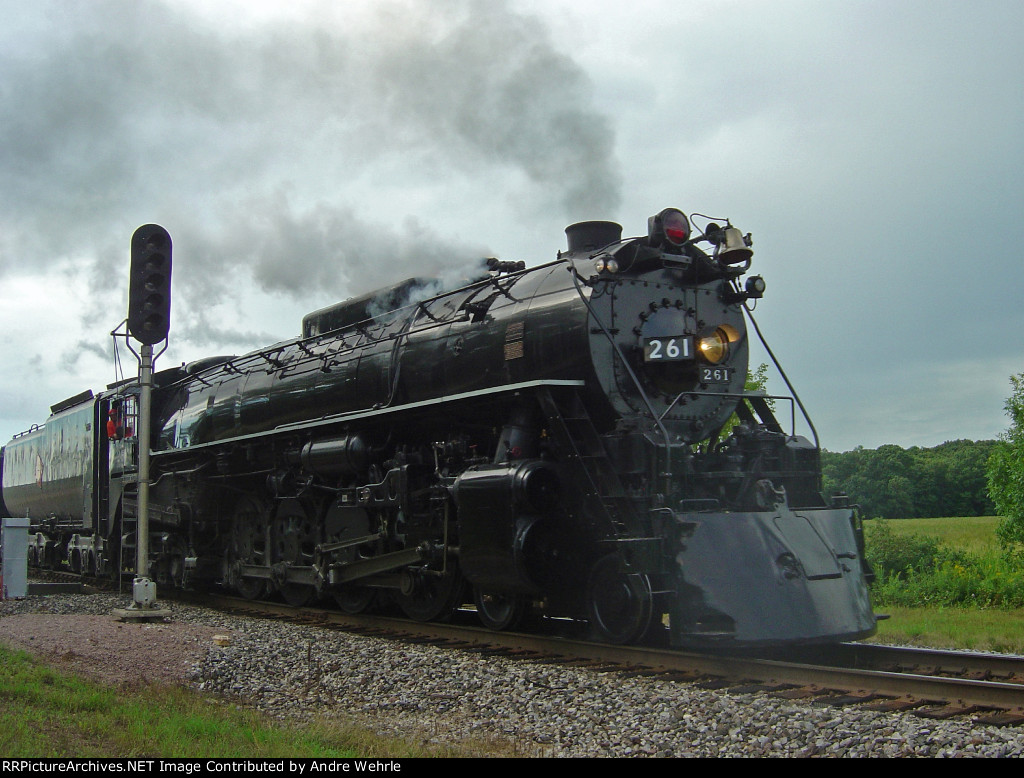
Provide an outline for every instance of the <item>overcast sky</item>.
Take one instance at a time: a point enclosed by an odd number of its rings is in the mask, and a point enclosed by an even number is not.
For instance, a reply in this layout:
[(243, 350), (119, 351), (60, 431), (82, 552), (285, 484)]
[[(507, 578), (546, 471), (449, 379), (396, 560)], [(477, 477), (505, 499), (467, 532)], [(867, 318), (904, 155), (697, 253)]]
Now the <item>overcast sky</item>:
[[(0, 442), (47, 417), (49, 404), (116, 380), (111, 332), (126, 315), (129, 237), (140, 224), (159, 222), (174, 239), (172, 330), (160, 368), (212, 354), (238, 353), (298, 335), (303, 313), (415, 275), (454, 275), (483, 255), (540, 265), (565, 246), (564, 226), (585, 219), (618, 220), (627, 236), (645, 233), (647, 216), (669, 206), (730, 220), (754, 238), (754, 267), (768, 283), (755, 315), (830, 450), (993, 438), (1009, 425), (1003, 410), (1011, 374), (1024, 371), (1021, 255), (1024, 196), (1024, 4), (1018, 0), (943, 1), (583, 0), (294, 0), (260, 3), (237, 0), (0, 0)], [(126, 372), (135, 374), (134, 359), (121, 349)]]

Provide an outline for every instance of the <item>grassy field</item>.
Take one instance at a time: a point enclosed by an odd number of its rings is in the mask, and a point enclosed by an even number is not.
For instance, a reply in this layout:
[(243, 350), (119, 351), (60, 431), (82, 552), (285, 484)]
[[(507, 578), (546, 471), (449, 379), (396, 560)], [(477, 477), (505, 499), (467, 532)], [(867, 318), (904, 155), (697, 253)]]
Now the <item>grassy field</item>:
[(6, 756), (60, 757), (139, 756), (182, 757), (200, 755), (215, 757), (276, 757), (291, 755), (352, 757), (353, 753), (346, 744), (322, 732), (280, 730), (253, 712), (217, 703), (180, 689), (148, 687), (140, 693), (123, 693), (61, 673), (34, 660), (28, 654), (0, 647), (0, 752)]
[(906, 535), (911, 534), (933, 536), (943, 543), (974, 554), (999, 552), (999, 545), (996, 539), (995, 530), (1001, 518), (994, 516), (966, 517), (881, 520), (872, 520), (865, 522), (866, 531), (870, 533), (873, 524), (884, 522), (898, 534)]
[[(906, 607), (883, 602), (875, 608), (880, 613), (888, 614), (891, 618), (880, 623), (877, 641), (893, 643), (905, 643), (926, 646), (1024, 654), (1024, 607), (976, 607), (948, 605)], [(966, 579), (978, 584), (978, 579), (1012, 579), (1020, 576), (1019, 563), (1004, 559), (995, 532), (999, 517), (957, 517), (928, 519), (872, 520), (864, 523), (868, 542), (868, 558), (872, 559), (872, 538), (883, 527), (896, 537), (912, 541), (926, 539), (937, 541), (940, 553), (951, 557), (928, 577), (935, 590), (935, 599), (941, 601), (944, 587), (963, 586)], [(920, 582), (922, 576), (905, 587), (927, 590)], [(876, 592), (876, 601), (884, 598), (884, 592)]]

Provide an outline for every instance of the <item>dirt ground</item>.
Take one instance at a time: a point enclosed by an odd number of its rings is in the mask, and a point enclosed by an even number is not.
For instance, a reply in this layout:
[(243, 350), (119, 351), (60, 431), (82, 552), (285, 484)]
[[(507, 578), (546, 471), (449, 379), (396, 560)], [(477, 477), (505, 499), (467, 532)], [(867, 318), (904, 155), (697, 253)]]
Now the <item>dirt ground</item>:
[(114, 615), (91, 615), (36, 613), (5, 614), (0, 602), (0, 642), (33, 654), (59, 667), (64, 667), (105, 684), (127, 687), (155, 684), (183, 683), (193, 666), (213, 643), (213, 636), (230, 634), (228, 630), (195, 624), (172, 621), (155, 623), (119, 621)]

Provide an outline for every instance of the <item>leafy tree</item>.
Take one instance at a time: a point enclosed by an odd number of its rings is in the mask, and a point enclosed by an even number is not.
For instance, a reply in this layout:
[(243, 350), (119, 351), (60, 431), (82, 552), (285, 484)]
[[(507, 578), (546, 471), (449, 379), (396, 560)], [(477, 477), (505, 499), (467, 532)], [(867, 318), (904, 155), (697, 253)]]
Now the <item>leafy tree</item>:
[(933, 448), (912, 447), (907, 450), (891, 443), (873, 450), (860, 447), (845, 453), (822, 452), (822, 461), (824, 490), (827, 495), (837, 491), (847, 492), (852, 501), (860, 505), (865, 516), (877, 518), (898, 518), (991, 515), (994, 508), (987, 494), (986, 463), (996, 441), (960, 441), (947, 442)]
[[(767, 391), (767, 377), (768, 365), (765, 363), (761, 363), (756, 370), (752, 371), (748, 370), (747, 378), (744, 387), (746, 391)], [(768, 401), (771, 406), (773, 401)]]
[(981, 441), (974, 443), (966, 440), (943, 444), (939, 449), (946, 449), (948, 454), (948, 464), (944, 475), (945, 491), (951, 516), (970, 516), (993, 515), (996, 511), (988, 492), (986, 468), (988, 460), (997, 443), (993, 441)]
[[(748, 392), (767, 392), (768, 368), (767, 363), (761, 363), (756, 370), (751, 371), (748, 367), (747, 377), (745, 381), (744, 390)], [(716, 440), (725, 439), (740, 421), (739, 416), (734, 413), (723, 426)], [(768, 407), (774, 411), (774, 400), (766, 400)], [(716, 441), (709, 441), (707, 445), (711, 445)]]
[(999, 514), (1003, 519), (998, 530), (999, 538), (1006, 547), (1024, 545), (1024, 372), (1010, 377), (1012, 392), (1005, 405), (1006, 411), (1011, 420), (1011, 427), (1001, 435), (988, 461), (987, 470), (989, 493)]

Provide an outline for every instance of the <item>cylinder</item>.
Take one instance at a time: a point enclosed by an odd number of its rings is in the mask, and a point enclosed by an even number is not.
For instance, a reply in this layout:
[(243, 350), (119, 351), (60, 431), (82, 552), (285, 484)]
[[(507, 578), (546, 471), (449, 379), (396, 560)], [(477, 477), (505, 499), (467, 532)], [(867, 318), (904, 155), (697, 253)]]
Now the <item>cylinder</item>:
[(539, 591), (539, 573), (543, 573), (543, 560), (534, 559), (530, 552), (534, 544), (529, 541), (537, 535), (538, 525), (543, 525), (545, 515), (556, 508), (559, 500), (560, 478), (552, 463), (540, 460), (528, 460), (504, 465), (475, 467), (461, 474), (454, 485), (453, 494), (457, 506), (460, 544), (460, 565), (465, 576), (474, 584), (490, 591), (532, 593)]

